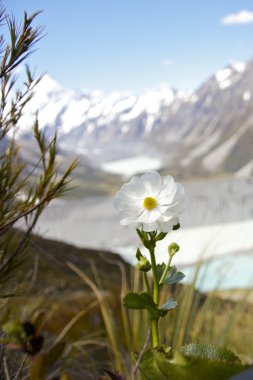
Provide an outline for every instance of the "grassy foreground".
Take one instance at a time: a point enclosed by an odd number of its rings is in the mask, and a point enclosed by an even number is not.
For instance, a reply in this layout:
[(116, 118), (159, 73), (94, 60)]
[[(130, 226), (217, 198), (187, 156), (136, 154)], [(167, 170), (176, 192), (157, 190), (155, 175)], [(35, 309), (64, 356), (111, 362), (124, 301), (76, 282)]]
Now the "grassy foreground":
[[(142, 350), (147, 336), (149, 321), (145, 312), (128, 311), (122, 307), (121, 300), (128, 290), (141, 291), (144, 287), (140, 273), (122, 260), (118, 255), (108, 252), (77, 248), (60, 242), (34, 237), (25, 258), (16, 269), (16, 275), (9, 279), (6, 286), (1, 288), (1, 323), (11, 319), (32, 320), (38, 316), (43, 320), (42, 331), (48, 341), (64, 339), (68, 342), (71, 353), (67, 355), (63, 365), (69, 372), (73, 379), (93, 379), (98, 377), (103, 368), (116, 369), (124, 373), (126, 379), (132, 379), (132, 366), (130, 352)], [(237, 291), (237, 301), (224, 299), (224, 293), (221, 297), (218, 292), (203, 294), (196, 291), (194, 284), (186, 286), (178, 286), (169, 290), (178, 301), (179, 306), (162, 321), (161, 329), (163, 342), (175, 348), (189, 342), (207, 342), (221, 345), (225, 344), (238, 355), (246, 363), (253, 363), (253, 343), (252, 339), (253, 305), (249, 301), (251, 291)], [(20, 359), (12, 354), (10, 364), (14, 371)], [(136, 373), (135, 378), (141, 379), (140, 374)], [(195, 279), (199, 276), (197, 268)]]

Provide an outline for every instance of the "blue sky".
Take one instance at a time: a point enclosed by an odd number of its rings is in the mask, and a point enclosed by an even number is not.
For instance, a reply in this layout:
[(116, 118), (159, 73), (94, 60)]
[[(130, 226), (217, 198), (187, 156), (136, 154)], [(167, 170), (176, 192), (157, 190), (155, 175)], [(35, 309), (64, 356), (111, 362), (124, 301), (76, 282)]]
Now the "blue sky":
[(44, 25), (47, 35), (39, 42), (37, 51), (30, 60), (32, 67), (36, 67), (38, 73), (47, 71), (50, 76), (63, 85), (70, 88), (99, 89), (105, 92), (120, 91), (132, 91), (138, 93), (166, 84), (179, 89), (194, 89), (215, 71), (222, 68), (232, 61), (246, 61), (253, 58), (253, 2), (246, 0), (224, 0), (214, 1), (192, 0), (26, 0), (3, 0), (3, 4), (19, 18), (25, 9), (28, 13), (38, 9), (44, 9), (43, 13), (38, 17), (38, 21)]

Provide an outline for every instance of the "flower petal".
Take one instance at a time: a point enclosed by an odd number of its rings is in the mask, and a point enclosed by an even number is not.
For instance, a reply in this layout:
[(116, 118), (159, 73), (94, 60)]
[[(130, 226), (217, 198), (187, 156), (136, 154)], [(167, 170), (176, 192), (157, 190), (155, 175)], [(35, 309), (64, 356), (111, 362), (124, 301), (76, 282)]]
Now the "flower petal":
[(162, 214), (166, 212), (168, 208), (168, 205), (161, 205), (158, 203), (157, 207), (158, 209), (161, 213)]
[(169, 175), (163, 178), (162, 186), (160, 190), (158, 195), (157, 196), (162, 198), (168, 196), (169, 194), (173, 194), (175, 190), (175, 182), (173, 178)]
[(166, 222), (164, 222), (160, 220), (156, 223), (158, 223), (158, 229), (161, 231), (166, 233), (172, 230), (173, 226), (179, 223), (179, 219), (175, 217)]
[(170, 222), (171, 220), (175, 218), (175, 216), (171, 215), (164, 215), (163, 213), (159, 219), (159, 221), (164, 222)]
[(146, 223), (148, 224), (156, 222), (161, 216), (161, 214), (157, 208), (152, 209), (154, 210), (149, 211), (143, 208), (138, 214), (126, 215), (128, 216), (121, 220), (121, 224), (126, 225), (134, 223), (142, 223), (140, 224)]
[(143, 223), (152, 223), (156, 221), (161, 217), (161, 213), (157, 207), (153, 209), (149, 211), (149, 210), (144, 209), (139, 220)]
[(176, 216), (182, 213), (184, 213), (183, 212), (185, 208), (185, 200), (184, 189), (182, 185), (180, 184), (176, 184), (177, 190), (174, 197), (173, 202), (169, 205), (167, 209), (163, 214), (166, 216), (172, 215)]
[(142, 207), (142, 202), (134, 197), (131, 196), (125, 192), (121, 191), (119, 191), (116, 195), (113, 202), (115, 208), (119, 210), (123, 210), (127, 208), (139, 208), (141, 205)]
[(146, 232), (151, 232), (155, 231), (159, 229), (159, 225), (158, 222), (153, 222), (155, 223), (143, 223), (142, 225), (142, 229)]
[(130, 196), (131, 196), (135, 198), (145, 198), (147, 195), (147, 190), (143, 184), (140, 178), (136, 176), (134, 176), (130, 181), (122, 186), (121, 191), (125, 192)]
[(137, 229), (135, 228), (139, 228), (143, 225), (141, 223), (133, 221), (126, 221), (126, 219), (122, 219), (120, 222), (121, 225), (124, 226), (129, 226), (127, 225), (132, 226), (130, 227)]
[(144, 174), (141, 178), (141, 180), (143, 184), (147, 190), (149, 195), (157, 196), (155, 195), (160, 191), (162, 186), (162, 182), (160, 174), (155, 171), (148, 171), (148, 172)]

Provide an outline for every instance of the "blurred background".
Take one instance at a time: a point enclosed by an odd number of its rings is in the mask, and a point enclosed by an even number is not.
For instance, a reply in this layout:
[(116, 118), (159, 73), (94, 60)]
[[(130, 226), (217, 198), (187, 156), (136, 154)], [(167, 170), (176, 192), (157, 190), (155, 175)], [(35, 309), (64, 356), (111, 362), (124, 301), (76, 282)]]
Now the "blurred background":
[[(181, 220), (181, 229), (170, 234), (158, 248), (159, 261), (166, 260), (168, 242), (177, 241), (182, 248), (174, 261), (185, 271), (189, 282), (191, 270), (200, 258), (206, 257), (205, 280), (197, 285), (206, 291), (218, 287), (224, 291), (252, 286), (253, 276), (253, 49), (253, 7), (251, 1), (242, 0), (211, 2), (196, 0), (187, 1), (145, 0), (131, 1), (101, 0), (66, 2), (58, 0), (50, 1), (9, 0), (5, 5), (19, 20), (25, 10), (29, 13), (43, 8), (38, 21), (45, 26), (45, 34), (34, 54), (29, 59), (29, 64), (38, 74), (45, 73), (35, 92), (34, 98), (26, 108), (16, 136), (23, 147), (23, 155), (31, 165), (36, 163), (31, 134), (35, 111), (39, 111), (40, 126), (51, 136), (57, 129), (60, 165), (78, 156), (79, 164), (74, 176), (74, 184), (78, 186), (65, 197), (51, 203), (38, 222), (37, 232), (42, 236), (70, 243), (77, 246), (108, 250), (121, 254), (125, 260), (134, 264), (137, 239), (135, 232), (121, 227), (112, 203), (115, 192), (130, 178), (151, 169), (159, 171), (163, 175), (171, 175), (185, 186), (187, 202), (186, 211)], [(22, 77), (22, 68), (16, 73)]]

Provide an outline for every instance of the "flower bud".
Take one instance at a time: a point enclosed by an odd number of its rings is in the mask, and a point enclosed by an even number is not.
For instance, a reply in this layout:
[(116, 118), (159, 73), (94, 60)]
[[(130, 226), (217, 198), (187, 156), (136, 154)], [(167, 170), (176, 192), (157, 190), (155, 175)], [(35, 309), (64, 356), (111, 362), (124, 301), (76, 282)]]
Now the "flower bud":
[(168, 248), (168, 251), (170, 256), (174, 256), (179, 250), (180, 248), (178, 244), (174, 242), (170, 244)]
[(146, 257), (142, 255), (139, 249), (137, 249), (136, 256), (136, 257), (138, 260), (137, 266), (140, 271), (146, 272), (150, 271), (150, 270), (152, 267), (150, 263)]

